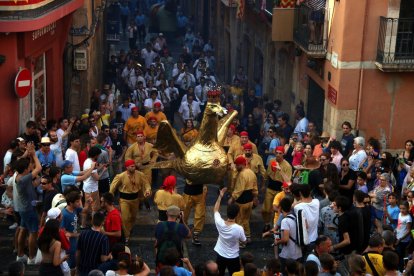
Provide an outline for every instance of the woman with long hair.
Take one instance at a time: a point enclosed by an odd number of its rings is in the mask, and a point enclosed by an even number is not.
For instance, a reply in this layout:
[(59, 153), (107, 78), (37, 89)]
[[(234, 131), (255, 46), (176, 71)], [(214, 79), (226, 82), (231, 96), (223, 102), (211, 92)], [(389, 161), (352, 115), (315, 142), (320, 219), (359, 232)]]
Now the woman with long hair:
[(198, 135), (199, 133), (197, 129), (195, 129), (194, 124), (192, 119), (188, 119), (185, 121), (185, 125), (181, 130), (181, 136), (182, 140), (186, 146), (190, 146), (194, 141)]
[(39, 268), (39, 275), (48, 275), (46, 276), (55, 275), (63, 275), (60, 264), (68, 259), (68, 255), (61, 257), (61, 245), (59, 233), (60, 222), (55, 219), (49, 219), (46, 223), (44, 228), (41, 234), (38, 239), (38, 247), (42, 254), (42, 261)]

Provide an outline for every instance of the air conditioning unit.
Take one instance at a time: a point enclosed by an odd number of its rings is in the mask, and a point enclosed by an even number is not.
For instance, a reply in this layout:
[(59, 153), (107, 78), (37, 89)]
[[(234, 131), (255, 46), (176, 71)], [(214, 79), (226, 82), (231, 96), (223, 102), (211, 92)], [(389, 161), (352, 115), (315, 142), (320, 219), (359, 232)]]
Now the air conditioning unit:
[(80, 71), (87, 70), (87, 50), (85, 49), (77, 49), (75, 50), (74, 51), (74, 69)]

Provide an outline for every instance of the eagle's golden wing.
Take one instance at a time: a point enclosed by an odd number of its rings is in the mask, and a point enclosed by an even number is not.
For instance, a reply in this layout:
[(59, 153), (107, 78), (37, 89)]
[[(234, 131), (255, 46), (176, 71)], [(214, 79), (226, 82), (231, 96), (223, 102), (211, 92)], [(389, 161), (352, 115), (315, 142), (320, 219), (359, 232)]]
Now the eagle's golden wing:
[(157, 138), (156, 142), (154, 146), (157, 150), (167, 153), (174, 153), (177, 158), (183, 158), (186, 152), (186, 148), (177, 135), (174, 129), (166, 119), (160, 122), (157, 134)]

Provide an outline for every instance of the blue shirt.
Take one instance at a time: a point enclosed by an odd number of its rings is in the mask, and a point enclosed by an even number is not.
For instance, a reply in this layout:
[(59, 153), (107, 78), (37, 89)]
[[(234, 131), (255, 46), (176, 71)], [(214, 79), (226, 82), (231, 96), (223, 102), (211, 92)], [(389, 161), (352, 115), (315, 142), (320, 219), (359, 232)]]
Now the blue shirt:
[(121, 15), (126, 16), (130, 15), (129, 14), (129, 7), (127, 6), (122, 6), (120, 7)]
[(77, 182), (76, 181), (76, 176), (80, 175), (80, 172), (78, 171), (73, 171), (71, 175), (67, 174), (63, 174), (61, 177), (61, 181), (62, 191), (65, 191), (66, 187), (69, 186), (75, 186)]
[(137, 15), (135, 18), (136, 25), (139, 26), (144, 25), (146, 20), (145, 15), (141, 14), (143, 15)]
[(192, 274), (191, 272), (186, 269), (182, 267), (174, 266), (173, 269), (176, 275), (177, 276), (191, 276)]
[(280, 140), (277, 138), (273, 138), (270, 143), (269, 148), (269, 153), (266, 163), (267, 167), (269, 163), (272, 158), (275, 158), (274, 152), (276, 148), (276, 147), (280, 146)]
[[(77, 233), (79, 214), (82, 210), (82, 208), (75, 209), (73, 213), (67, 210), (65, 207), (62, 211), (62, 216), (61, 227), (65, 229), (68, 232), (73, 233)], [(77, 238), (75, 237), (71, 237), (70, 239), (69, 237), (70, 247), (70, 252), (76, 252), (77, 244)]]
[(47, 165), (51, 166), (52, 164), (56, 162), (56, 159), (54, 153), (51, 151), (50, 151), (46, 154), (45, 155), (42, 151), (38, 150), (37, 152), (36, 150), (36, 156), (38, 157), (39, 161), (40, 162), (42, 166)]
[(387, 211), (388, 213), (391, 217), (393, 221), (391, 223), (387, 217), (387, 223), (389, 223), (395, 230), (397, 227), (397, 223), (400, 211), (400, 210), (397, 204), (393, 207), (390, 205), (387, 206)]

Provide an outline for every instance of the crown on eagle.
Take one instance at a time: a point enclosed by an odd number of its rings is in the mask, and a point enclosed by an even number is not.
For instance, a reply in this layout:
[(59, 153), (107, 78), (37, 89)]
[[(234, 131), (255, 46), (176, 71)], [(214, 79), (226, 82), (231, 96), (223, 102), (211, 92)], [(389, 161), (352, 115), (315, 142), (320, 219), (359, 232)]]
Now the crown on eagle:
[(207, 93), (207, 97), (209, 102), (218, 102), (220, 101), (221, 91), (218, 89), (212, 89), (214, 90), (209, 90)]

